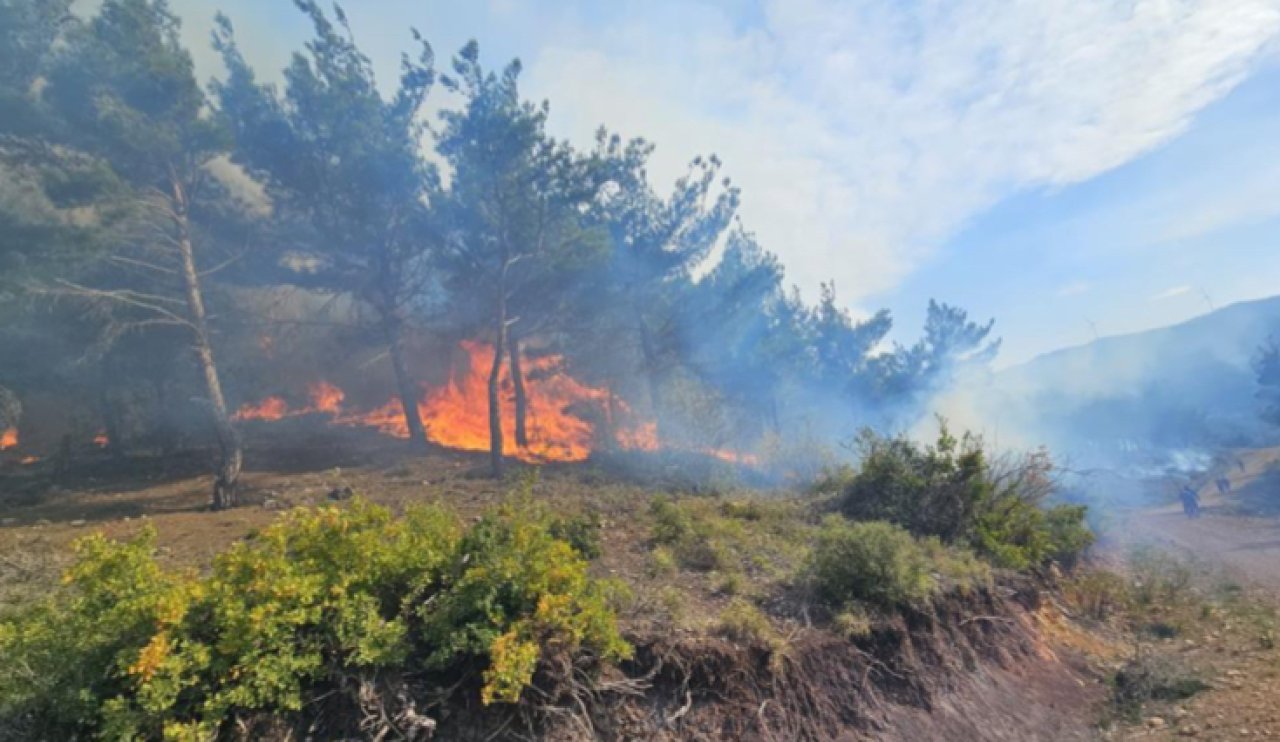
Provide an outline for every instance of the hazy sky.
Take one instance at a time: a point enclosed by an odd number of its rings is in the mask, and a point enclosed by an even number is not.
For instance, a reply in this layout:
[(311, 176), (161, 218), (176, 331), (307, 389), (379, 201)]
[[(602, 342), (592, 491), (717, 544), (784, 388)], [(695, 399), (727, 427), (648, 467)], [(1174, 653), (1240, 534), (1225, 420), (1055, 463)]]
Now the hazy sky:
[[(358, 40), (389, 85), (413, 24), (432, 42), (443, 65), (466, 40), (476, 37), (491, 67), (518, 56), (524, 63), (526, 95), (551, 100), (553, 132), (584, 144), (601, 123), (625, 135), (642, 135), (658, 144), (653, 176), (664, 190), (695, 154), (717, 152), (743, 192), (742, 220), (787, 266), (789, 280), (813, 297), (819, 281), (834, 279), (840, 296), (857, 314), (888, 306), (899, 320), (898, 337), (916, 336), (929, 297), (962, 305), (981, 317), (994, 317), (1005, 342), (1002, 364), (1102, 335), (1168, 324), (1226, 303), (1280, 292), (1280, 0), (495, 0), (349, 0), (343, 4)], [(249, 61), (274, 76), (307, 37), (305, 20), (289, 0), (173, 0), (204, 78), (222, 72), (207, 43), (211, 20), (218, 8), (231, 17)]]

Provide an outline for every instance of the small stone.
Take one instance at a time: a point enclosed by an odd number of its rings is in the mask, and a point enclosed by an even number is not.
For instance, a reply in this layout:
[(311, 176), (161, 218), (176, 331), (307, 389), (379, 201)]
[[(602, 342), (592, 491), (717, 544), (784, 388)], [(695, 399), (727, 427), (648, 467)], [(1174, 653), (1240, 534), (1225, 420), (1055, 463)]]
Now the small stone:
[(1196, 725), (1191, 725), (1181, 729), (1179, 732), (1180, 736), (1193, 737), (1200, 735), (1200, 730)]
[(1230, 677), (1241, 677), (1246, 674), (1241, 671), (1236, 669), (1226, 670), (1225, 676)]
[(1175, 719), (1181, 719), (1185, 718), (1189, 716), (1189, 712), (1185, 708), (1179, 707), (1174, 710), (1173, 715)]
[(86, 525), (86, 521), (82, 519), (78, 519), (70, 521), (69, 525), (73, 527), (82, 527)]
[(1160, 729), (1165, 727), (1166, 723), (1164, 719), (1160, 717), (1151, 717), (1146, 720), (1146, 726), (1155, 729)]

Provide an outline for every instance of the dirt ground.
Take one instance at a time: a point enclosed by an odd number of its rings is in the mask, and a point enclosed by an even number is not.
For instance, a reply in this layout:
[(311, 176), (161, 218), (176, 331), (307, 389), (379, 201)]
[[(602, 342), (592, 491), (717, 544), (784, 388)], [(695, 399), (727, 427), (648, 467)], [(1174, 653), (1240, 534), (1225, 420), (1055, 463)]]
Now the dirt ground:
[[(1112, 547), (1117, 554), (1144, 543), (1167, 549), (1215, 576), (1211, 578), (1237, 597), (1229, 600), (1248, 609), (1209, 616), (1194, 632), (1160, 642), (1155, 649), (1197, 669), (1211, 687), (1184, 702), (1150, 708), (1139, 726), (1121, 731), (1116, 738), (1164, 740), (1192, 738), (1218, 740), (1280, 737), (1280, 655), (1275, 648), (1274, 628), (1280, 597), (1280, 519), (1274, 515), (1276, 472), (1280, 448), (1237, 453), (1199, 487), (1203, 516), (1188, 520), (1178, 503), (1129, 513), (1115, 530)], [(1219, 474), (1229, 477), (1231, 491), (1223, 496), (1211, 480)]]

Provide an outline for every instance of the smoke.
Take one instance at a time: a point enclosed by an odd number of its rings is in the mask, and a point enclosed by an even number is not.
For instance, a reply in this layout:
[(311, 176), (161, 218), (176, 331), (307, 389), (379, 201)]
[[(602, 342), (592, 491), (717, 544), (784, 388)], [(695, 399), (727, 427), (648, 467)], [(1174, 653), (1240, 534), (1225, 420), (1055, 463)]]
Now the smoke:
[[(990, 375), (973, 374), (935, 396), (929, 406), (954, 428), (979, 432), (997, 448), (1025, 450), (1045, 446), (1066, 469), (1073, 487), (1090, 491), (1105, 504), (1128, 504), (1150, 495), (1152, 481), (1195, 481), (1214, 468), (1223, 452), (1235, 448), (1274, 445), (1280, 438), (1280, 431), (1264, 422), (1251, 360), (1270, 333), (1280, 326), (1280, 298), (1233, 305), (1182, 324), (1149, 332), (1103, 339), (1088, 345), (1052, 353)], [(913, 435), (928, 436), (934, 428), (923, 420), (913, 430)]]

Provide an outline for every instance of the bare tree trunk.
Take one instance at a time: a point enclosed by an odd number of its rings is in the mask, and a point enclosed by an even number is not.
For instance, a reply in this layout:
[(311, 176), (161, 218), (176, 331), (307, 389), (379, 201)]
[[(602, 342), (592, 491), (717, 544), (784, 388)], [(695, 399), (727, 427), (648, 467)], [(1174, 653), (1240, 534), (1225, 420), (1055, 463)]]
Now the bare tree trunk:
[(528, 448), (527, 428), (526, 423), (528, 402), (520, 355), (521, 351), (519, 338), (513, 335), (509, 340), (509, 355), (511, 375), (514, 388), (515, 406), (515, 429), (514, 433), (516, 445), (520, 448)]
[(403, 339), (403, 323), (389, 313), (385, 313), (383, 327), (396, 380), (397, 388), (409, 434), (411, 449), (425, 452), (427, 442), (425, 429), (418, 406), (418, 394), (405, 358)]
[(181, 260), (181, 272), (194, 342), (193, 349), (204, 377), (216, 437), (220, 451), (212, 497), (212, 507), (216, 510), (234, 507), (238, 500), (238, 486), (243, 460), (241, 441), (228, 413), (210, 341), (205, 307), (191, 239), (186, 196), (181, 182), (175, 175), (171, 180), (173, 191), (174, 221), (178, 231), (177, 245)]

